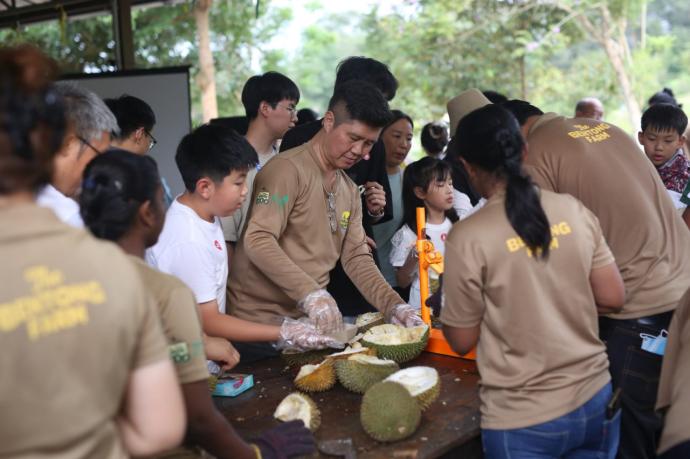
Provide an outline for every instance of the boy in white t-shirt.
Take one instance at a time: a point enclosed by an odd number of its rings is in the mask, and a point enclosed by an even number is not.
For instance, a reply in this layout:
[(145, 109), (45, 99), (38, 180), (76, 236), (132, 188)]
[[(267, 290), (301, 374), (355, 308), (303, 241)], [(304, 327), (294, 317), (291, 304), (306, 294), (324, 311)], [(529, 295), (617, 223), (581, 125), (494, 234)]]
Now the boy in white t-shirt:
[(242, 342), (277, 342), (278, 347), (302, 350), (325, 347), (335, 344), (333, 340), (318, 334), (313, 324), (286, 319), (281, 326), (267, 325), (246, 321), (226, 314), (226, 288), (228, 273), (227, 253), (220, 218), (230, 215), (240, 208), (247, 194), (246, 177), (248, 169), (257, 165), (257, 154), (243, 137), (233, 131), (217, 125), (203, 125), (184, 137), (178, 147), (175, 159), (187, 190), (174, 200), (167, 212), (163, 229), (156, 244), (147, 251), (146, 260), (151, 266), (181, 279), (193, 292), (198, 303), (203, 330), (207, 335)]

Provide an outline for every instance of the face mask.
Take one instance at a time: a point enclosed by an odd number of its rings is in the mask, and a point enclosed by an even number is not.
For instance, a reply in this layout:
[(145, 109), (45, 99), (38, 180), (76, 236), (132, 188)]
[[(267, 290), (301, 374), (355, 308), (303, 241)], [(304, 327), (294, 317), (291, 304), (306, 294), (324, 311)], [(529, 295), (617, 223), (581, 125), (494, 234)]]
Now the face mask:
[(668, 333), (664, 328), (657, 337), (652, 335), (642, 333), (640, 336), (642, 338), (642, 342), (641, 349), (654, 354), (664, 356)]

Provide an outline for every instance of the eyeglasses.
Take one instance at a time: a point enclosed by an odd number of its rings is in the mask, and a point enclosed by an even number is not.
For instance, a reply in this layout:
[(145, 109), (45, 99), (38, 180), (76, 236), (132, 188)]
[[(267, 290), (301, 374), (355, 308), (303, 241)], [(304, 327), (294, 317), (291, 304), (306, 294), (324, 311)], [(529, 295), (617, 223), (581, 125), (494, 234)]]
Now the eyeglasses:
[(83, 137), (77, 136), (77, 139), (81, 141), (82, 143), (90, 148), (98, 155), (102, 154), (103, 152), (97, 149), (91, 144), (86, 140)]
[(335, 202), (335, 192), (326, 192), (327, 196), (328, 212), (328, 216), (331, 232), (334, 233), (337, 231), (337, 220)]
[(276, 105), (279, 106), (283, 108), (288, 111), (291, 115), (296, 115), (297, 111), (297, 108), (294, 106), (288, 106), (282, 105), (279, 103)]
[(158, 143), (154, 136), (148, 131), (149, 130), (144, 129), (144, 133), (149, 137), (149, 144), (148, 151), (152, 150), (154, 146)]

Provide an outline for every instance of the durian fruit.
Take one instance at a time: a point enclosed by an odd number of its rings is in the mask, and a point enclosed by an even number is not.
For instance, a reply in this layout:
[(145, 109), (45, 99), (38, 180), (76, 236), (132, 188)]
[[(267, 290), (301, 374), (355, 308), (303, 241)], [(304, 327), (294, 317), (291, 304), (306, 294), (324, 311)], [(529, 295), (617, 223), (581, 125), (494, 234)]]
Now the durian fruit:
[(288, 366), (300, 366), (310, 364), (316, 364), (320, 362), (334, 350), (327, 347), (327, 349), (314, 350), (305, 352), (295, 352), (285, 351), (281, 353), (281, 357)]
[(359, 315), (356, 319), (355, 324), (358, 328), (358, 333), (363, 333), (367, 331), (371, 327), (384, 324), (385, 322), (383, 313), (379, 312), (372, 312)]
[(317, 365), (305, 365), (300, 368), (299, 372), (294, 381), (297, 388), (306, 392), (318, 392), (325, 391), (333, 387), (336, 381), (335, 369), (332, 360), (327, 360)]
[(431, 367), (421, 366), (414, 366), (396, 372), (387, 377), (384, 381), (395, 382), (404, 386), (412, 396), (416, 398), (422, 410), (425, 410), (433, 402), (438, 398), (440, 391), (440, 378), (437, 370)]
[(393, 360), (399, 363), (406, 362), (415, 358), (425, 349), (429, 335), (429, 327), (426, 325), (408, 328), (391, 324), (385, 324), (373, 327), (366, 332), (361, 341), (362, 345), (366, 347), (373, 348), (379, 358)]
[(356, 354), (345, 360), (340, 360), (335, 363), (336, 372), (338, 380), (344, 387), (351, 391), (358, 393), (363, 393), (374, 384), (381, 381), (399, 370), (398, 364), (391, 360), (383, 360), (370, 355), (360, 354)]
[(320, 412), (316, 404), (308, 395), (297, 392), (293, 392), (284, 398), (277, 407), (274, 413), (274, 418), (286, 422), (294, 420), (302, 420), (307, 428), (313, 432), (317, 430), (321, 423)]
[(347, 343), (356, 335), (358, 331), (358, 327), (354, 324), (344, 323), (342, 328), (338, 331), (329, 334), (328, 336), (337, 341), (343, 343)]
[(340, 360), (345, 360), (351, 357), (351, 356), (360, 354), (367, 355), (375, 355), (375, 350), (367, 348), (362, 346), (358, 343), (354, 343), (353, 345), (349, 346), (344, 350), (340, 352), (331, 354), (325, 358), (335, 361)]
[(375, 440), (383, 442), (392, 442), (406, 438), (413, 434), (419, 426), (421, 418), (421, 410), (417, 402), (402, 385), (392, 382), (378, 382), (367, 390), (362, 401), (360, 413), (360, 420), (365, 432)]

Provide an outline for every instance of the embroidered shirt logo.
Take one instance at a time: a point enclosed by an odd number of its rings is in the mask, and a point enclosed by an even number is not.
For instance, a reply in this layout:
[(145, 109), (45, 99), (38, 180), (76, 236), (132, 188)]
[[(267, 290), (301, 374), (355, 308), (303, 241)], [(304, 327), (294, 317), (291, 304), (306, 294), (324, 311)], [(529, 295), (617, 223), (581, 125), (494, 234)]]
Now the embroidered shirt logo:
[(350, 215), (351, 215), (350, 211), (344, 211), (341, 216), (340, 222), (339, 222), (341, 227), (343, 230), (347, 230), (349, 223)]
[(189, 350), (187, 343), (183, 342), (177, 342), (177, 343), (169, 345), (169, 352), (171, 358), (175, 364), (179, 364), (188, 362), (191, 358)]
[(214, 240), (214, 245), (218, 250), (222, 251), (222, 247), (219, 241), (218, 240)]
[[(569, 223), (565, 221), (562, 221), (551, 226), (551, 235), (552, 237), (550, 245), (550, 250), (557, 250), (560, 246), (559, 237), (563, 237), (572, 234), (572, 229)], [(506, 245), (509, 252), (513, 253), (518, 251), (524, 247), (529, 257), (533, 256), (532, 250), (526, 246), (523, 240), (519, 237), (515, 237), (506, 240)]]
[(574, 139), (583, 138), (589, 143), (597, 143), (610, 138), (610, 135), (606, 131), (610, 129), (610, 125), (604, 123), (600, 123), (593, 127), (588, 125), (580, 124), (573, 125), (577, 130), (568, 132), (568, 135)]
[(275, 202), (278, 206), (282, 208), (283, 207), (287, 204), (289, 199), (287, 194), (280, 197), (275, 195), (270, 199)]
[(261, 191), (263, 192), (259, 192), (255, 200), (255, 204), (269, 204), (270, 202), (270, 193), (266, 191)]
[(24, 278), (30, 287), (30, 292), (23, 296), (14, 298), (6, 302), (0, 304), (0, 335), (12, 332), (20, 326), (25, 326), (27, 337), (31, 342), (42, 338), (47, 335), (59, 333), (75, 327), (87, 325), (90, 321), (89, 312), (90, 307), (106, 303), (106, 294), (100, 282), (94, 280), (74, 283), (67, 283), (63, 272), (43, 266), (34, 266), (24, 270)]

